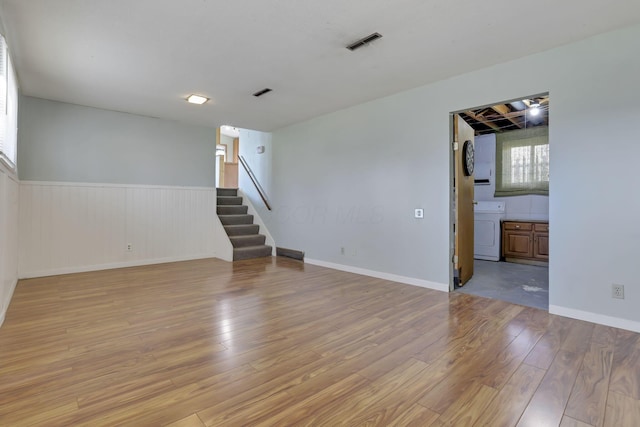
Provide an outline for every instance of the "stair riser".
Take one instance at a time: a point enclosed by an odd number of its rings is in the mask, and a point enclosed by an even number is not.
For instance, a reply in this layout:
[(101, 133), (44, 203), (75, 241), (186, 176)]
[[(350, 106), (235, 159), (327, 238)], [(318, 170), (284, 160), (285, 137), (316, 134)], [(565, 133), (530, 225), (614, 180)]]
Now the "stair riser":
[(245, 235), (258, 234), (259, 230), (259, 225), (244, 225), (240, 227), (236, 227), (224, 226), (225, 230), (228, 236), (236, 236)]
[(248, 210), (248, 206), (239, 205), (224, 205), (222, 206), (217, 206), (217, 214), (220, 215), (236, 215), (247, 214)]
[(268, 257), (271, 256), (272, 250), (271, 246), (264, 246), (250, 249), (244, 248), (234, 248), (233, 259), (234, 261), (264, 257)]
[(217, 205), (242, 205), (242, 197), (232, 197), (228, 196), (230, 197), (217, 197)]
[(218, 188), (217, 191), (217, 196), (237, 196), (237, 189), (230, 189)]
[(264, 245), (266, 240), (266, 236), (262, 235), (251, 235), (249, 236), (231, 236), (230, 240), (234, 248), (239, 248), (251, 246), (257, 246)]
[(222, 215), (218, 215), (220, 220), (223, 225), (236, 225), (253, 224), (253, 215), (230, 215), (226, 216)]

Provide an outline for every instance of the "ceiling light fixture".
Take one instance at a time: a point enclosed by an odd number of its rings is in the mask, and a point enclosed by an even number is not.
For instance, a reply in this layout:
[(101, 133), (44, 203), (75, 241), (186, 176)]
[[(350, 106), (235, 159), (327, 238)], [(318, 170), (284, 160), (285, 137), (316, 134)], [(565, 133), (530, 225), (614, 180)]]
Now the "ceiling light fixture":
[(194, 104), (201, 105), (205, 103), (210, 99), (208, 98), (200, 95), (192, 94), (186, 98), (187, 102)]
[(532, 100), (529, 106), (529, 114), (534, 117), (539, 115), (541, 111), (540, 108), (540, 103), (536, 100)]

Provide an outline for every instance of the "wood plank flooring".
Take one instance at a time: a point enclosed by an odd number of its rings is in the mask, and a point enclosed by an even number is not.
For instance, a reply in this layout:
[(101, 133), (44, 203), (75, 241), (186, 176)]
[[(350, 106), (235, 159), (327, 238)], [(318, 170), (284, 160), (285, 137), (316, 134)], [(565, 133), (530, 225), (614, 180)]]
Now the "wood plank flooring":
[(0, 333), (0, 426), (341, 426), (640, 426), (640, 334), (555, 316), (539, 310), (459, 293), (449, 294), (309, 265), (285, 258), (268, 258), (228, 263), (213, 259), (58, 276), (20, 281)]

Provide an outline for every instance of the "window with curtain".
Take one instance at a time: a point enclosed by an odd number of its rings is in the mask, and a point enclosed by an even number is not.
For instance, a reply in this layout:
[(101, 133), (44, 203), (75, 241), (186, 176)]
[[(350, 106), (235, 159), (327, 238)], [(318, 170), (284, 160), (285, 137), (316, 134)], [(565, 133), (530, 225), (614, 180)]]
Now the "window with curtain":
[(4, 37), (0, 36), (0, 159), (10, 168), (15, 169), (17, 149), (17, 129), (18, 107), (18, 88), (15, 74)]
[(548, 195), (549, 187), (549, 156), (548, 127), (538, 127), (496, 134), (496, 186), (495, 197), (521, 195)]

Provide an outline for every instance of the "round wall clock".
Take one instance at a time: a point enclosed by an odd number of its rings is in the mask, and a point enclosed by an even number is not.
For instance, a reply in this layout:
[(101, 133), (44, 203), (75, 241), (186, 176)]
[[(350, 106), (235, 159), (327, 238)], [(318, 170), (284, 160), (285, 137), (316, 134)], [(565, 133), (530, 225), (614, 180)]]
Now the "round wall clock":
[(474, 148), (473, 144), (470, 140), (466, 140), (463, 146), (463, 168), (465, 176), (471, 176), (474, 171)]

